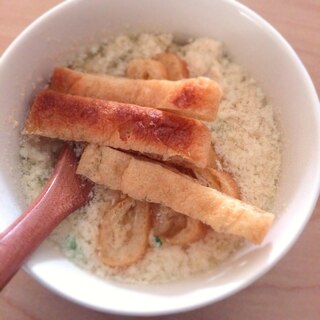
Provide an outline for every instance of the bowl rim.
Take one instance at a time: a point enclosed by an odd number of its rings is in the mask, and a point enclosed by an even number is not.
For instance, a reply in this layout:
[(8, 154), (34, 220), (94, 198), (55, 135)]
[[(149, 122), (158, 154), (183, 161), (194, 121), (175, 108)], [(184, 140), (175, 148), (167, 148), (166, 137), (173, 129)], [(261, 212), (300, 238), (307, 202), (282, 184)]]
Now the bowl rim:
[[(201, 303), (197, 302), (186, 305), (182, 307), (161, 309), (150, 312), (123, 310), (118, 310), (90, 304), (76, 297), (70, 295), (49, 284), (35, 272), (31, 268), (28, 264), (24, 264), (23, 269), (46, 288), (70, 301), (94, 310), (120, 315), (143, 316), (153, 316), (170, 314), (180, 312), (185, 312), (197, 309), (222, 300), (232, 295), (237, 293), (250, 285), (263, 275), (267, 273), (280, 259), (284, 257), (293, 246), (301, 234), (311, 217), (315, 208), (320, 192), (320, 175), (318, 175), (313, 194), (312, 200), (308, 208), (306, 208), (304, 218), (299, 226), (298, 230), (290, 240), (286, 244), (283, 250), (275, 255), (258, 271), (245, 281), (238, 285), (235, 289), (231, 289), (215, 299), (205, 298)], [(317, 120), (320, 127), (320, 105), (315, 87), (310, 76), (303, 63), (295, 51), (284, 37), (280, 33), (276, 28), (254, 11), (236, 0), (219, 0), (224, 2), (228, 5), (233, 6), (247, 17), (260, 24), (264, 26), (266, 31), (278, 42), (282, 45), (287, 54), (293, 58), (303, 80), (306, 81), (309, 93), (312, 100), (312, 108), (314, 113), (317, 114)], [(22, 39), (40, 25), (46, 19), (53, 14), (55, 14), (67, 7), (75, 4), (79, 0), (70, 0), (57, 4), (36, 19), (23, 30), (13, 41), (2, 54), (0, 58), (0, 67), (11, 54)]]

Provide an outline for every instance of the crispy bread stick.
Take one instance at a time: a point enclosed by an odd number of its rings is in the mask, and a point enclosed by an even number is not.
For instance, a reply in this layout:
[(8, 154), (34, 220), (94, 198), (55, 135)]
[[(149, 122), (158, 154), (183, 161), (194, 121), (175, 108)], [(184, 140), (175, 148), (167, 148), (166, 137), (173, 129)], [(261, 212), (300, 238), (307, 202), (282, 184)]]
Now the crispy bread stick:
[(274, 219), (274, 215), (226, 195), (214, 189), (203, 186), (186, 176), (158, 163), (139, 158), (111, 148), (88, 145), (85, 150), (78, 165), (77, 173), (85, 176), (96, 183), (105, 185), (114, 190), (119, 190), (137, 200), (144, 200), (165, 205), (173, 210), (198, 220), (212, 227), (215, 231), (240, 236), (256, 244), (261, 243)]
[(127, 103), (164, 110), (168, 110), (182, 115), (208, 121), (214, 120), (216, 116), (222, 93), (219, 85), (211, 79), (203, 77), (175, 81), (163, 80), (149, 80), (121, 78), (95, 74), (89, 74), (76, 71), (66, 68), (56, 68), (52, 76), (50, 88), (57, 91), (70, 94), (90, 97)]
[(39, 135), (65, 140), (80, 141), (110, 146), (121, 149), (139, 152), (154, 158), (177, 163), (193, 164), (202, 168), (207, 166), (210, 150), (211, 136), (208, 128), (198, 120), (184, 117), (159, 110), (132, 105), (64, 94), (51, 90), (44, 90), (38, 94), (33, 103), (23, 133)]

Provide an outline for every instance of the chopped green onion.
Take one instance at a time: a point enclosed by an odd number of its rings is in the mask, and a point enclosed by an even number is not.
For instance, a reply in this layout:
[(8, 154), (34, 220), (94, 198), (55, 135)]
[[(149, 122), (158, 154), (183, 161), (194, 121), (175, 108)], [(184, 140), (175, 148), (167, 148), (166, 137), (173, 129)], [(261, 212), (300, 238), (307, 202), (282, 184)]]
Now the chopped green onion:
[(77, 249), (77, 245), (76, 241), (74, 237), (71, 237), (67, 240), (69, 240), (68, 243), (68, 248), (71, 250), (75, 250)]
[(162, 245), (162, 241), (160, 237), (156, 236), (155, 235), (154, 240), (156, 247), (161, 247)]

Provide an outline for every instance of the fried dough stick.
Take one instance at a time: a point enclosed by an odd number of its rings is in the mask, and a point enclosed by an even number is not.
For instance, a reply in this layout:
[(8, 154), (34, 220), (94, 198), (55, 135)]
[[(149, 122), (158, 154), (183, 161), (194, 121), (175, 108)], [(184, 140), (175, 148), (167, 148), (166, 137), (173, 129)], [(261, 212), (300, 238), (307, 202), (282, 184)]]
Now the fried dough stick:
[(154, 158), (177, 163), (187, 163), (200, 167), (204, 167), (208, 164), (211, 141), (209, 129), (198, 120), (180, 116), (159, 110), (126, 104), (64, 94), (51, 90), (44, 90), (38, 94), (32, 106), (23, 133), (40, 135), (64, 140), (81, 141), (110, 146), (121, 149), (139, 152)]
[(151, 79), (168, 79), (168, 72), (166, 68), (161, 62), (150, 59), (133, 59), (128, 63), (126, 72), (127, 78), (134, 79), (142, 79), (146, 80)]
[(154, 57), (154, 59), (160, 62), (167, 68), (168, 72), (168, 79), (171, 80), (180, 80), (189, 77), (189, 73), (187, 63), (175, 54), (173, 53), (168, 52), (164, 52), (159, 54)]
[(202, 77), (176, 81), (162, 80), (146, 80), (121, 78), (103, 75), (83, 73), (66, 68), (56, 68), (52, 76), (50, 88), (57, 91), (70, 94), (95, 98), (139, 105), (145, 107), (155, 108), (163, 110), (167, 110), (182, 115), (208, 121), (214, 120), (216, 116), (222, 93), (219, 84), (208, 78)]
[(96, 183), (105, 185), (112, 189), (121, 191), (134, 199), (142, 201), (144, 200), (165, 205), (177, 212), (184, 214), (200, 221), (212, 227), (215, 231), (240, 236), (256, 244), (261, 243), (274, 219), (274, 215), (236, 199), (228, 196), (214, 189), (201, 185), (192, 179), (163, 165), (127, 154), (111, 148), (90, 145), (85, 149), (78, 166), (77, 173), (85, 176)]
[(153, 230), (154, 235), (165, 239), (169, 243), (174, 245), (178, 245), (186, 247), (192, 243), (200, 240), (205, 237), (207, 230), (207, 226), (200, 221), (189, 217), (180, 213), (178, 213), (169, 208), (162, 205), (157, 204), (153, 204), (151, 207), (152, 214)]

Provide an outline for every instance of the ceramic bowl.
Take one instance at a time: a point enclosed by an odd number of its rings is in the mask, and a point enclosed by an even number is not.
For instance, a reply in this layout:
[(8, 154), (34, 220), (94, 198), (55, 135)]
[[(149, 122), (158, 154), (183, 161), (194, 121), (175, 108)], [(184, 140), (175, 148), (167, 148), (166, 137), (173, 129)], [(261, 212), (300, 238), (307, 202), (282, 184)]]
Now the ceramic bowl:
[(9, 47), (0, 59), (0, 178), (1, 228), (6, 228), (26, 207), (20, 190), (19, 153), (19, 137), (30, 101), (36, 89), (47, 82), (54, 66), (64, 63), (76, 49), (78, 45), (88, 43), (106, 36), (134, 32), (169, 32), (183, 39), (202, 36), (212, 37), (223, 42), (234, 60), (245, 67), (259, 83), (274, 106), (280, 124), (283, 146), (281, 175), (274, 210), (279, 215), (261, 246), (249, 246), (240, 251), (214, 272), (187, 280), (163, 285), (139, 286), (122, 284), (98, 278), (76, 266), (46, 243), (40, 247), (25, 265), (25, 269), (48, 288), (71, 300), (94, 309), (106, 312), (135, 315), (148, 315), (165, 314), (189, 310), (215, 302), (237, 292), (247, 286), (270, 269), (289, 249), (297, 239), (307, 222), (313, 210), (318, 196), (320, 159), (319, 104), (313, 84), (301, 61), (291, 47), (273, 27), (252, 11), (235, 1), (219, 0), (193, 0), (173, 1), (151, 0), (71, 0), (58, 5), (31, 24)]

